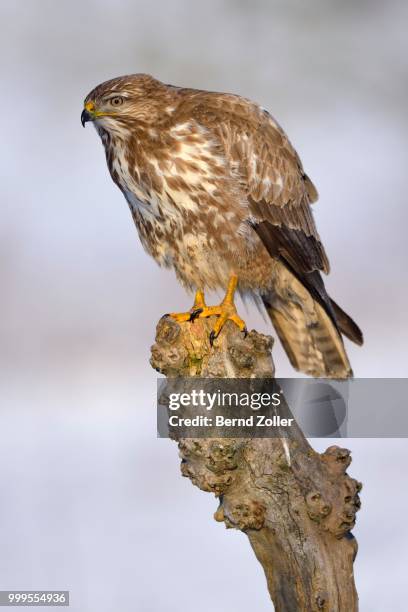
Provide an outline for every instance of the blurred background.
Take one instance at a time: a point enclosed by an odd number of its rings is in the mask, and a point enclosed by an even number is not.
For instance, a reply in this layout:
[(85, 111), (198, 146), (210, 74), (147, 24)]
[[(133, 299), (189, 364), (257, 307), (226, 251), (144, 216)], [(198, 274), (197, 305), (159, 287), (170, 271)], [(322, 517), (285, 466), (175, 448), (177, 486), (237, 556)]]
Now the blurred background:
[[(69, 589), (74, 612), (179, 611), (193, 605), (195, 612), (266, 611), (271, 609), (263, 574), (244, 535), (212, 521), (217, 502), (180, 477), (176, 445), (156, 438), (155, 392), (156, 374), (148, 364), (157, 319), (165, 312), (188, 309), (190, 302), (171, 272), (160, 270), (142, 250), (125, 201), (107, 173), (102, 145), (92, 127), (83, 131), (79, 121), (84, 97), (96, 84), (111, 77), (134, 72), (148, 72), (168, 83), (237, 93), (256, 100), (271, 111), (287, 131), (321, 195), (314, 214), (334, 270), (326, 282), (331, 294), (362, 326), (367, 341), (363, 349), (347, 344), (356, 377), (403, 377), (407, 375), (407, 214), (406, 201), (407, 135), (406, 124), (408, 44), (407, 35), (408, 3), (396, 0), (273, 0), (195, 1), (68, 0), (0, 0), (2, 115), (0, 242), (0, 432), (0, 477), (2, 497), (0, 508), (0, 589)], [(354, 532), (360, 544), (355, 570), (362, 612), (400, 610), (406, 582), (408, 497), (400, 482), (406, 480), (407, 440), (350, 440), (342, 441), (354, 454), (350, 474), (363, 481), (362, 506)], [(274, 347), (274, 359), (280, 376), (295, 375), (279, 346)], [(269, 328), (252, 308), (246, 318), (250, 326), (266, 332)], [(319, 440), (314, 446), (321, 451), (330, 441)]]

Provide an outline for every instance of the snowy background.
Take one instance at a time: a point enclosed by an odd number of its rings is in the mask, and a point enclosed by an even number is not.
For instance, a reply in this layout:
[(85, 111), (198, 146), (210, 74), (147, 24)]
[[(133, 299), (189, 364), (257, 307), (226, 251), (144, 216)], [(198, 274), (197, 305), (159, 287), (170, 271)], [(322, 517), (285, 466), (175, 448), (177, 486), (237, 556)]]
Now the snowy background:
[[(408, 46), (406, 32), (408, 3), (395, 0), (335, 0), (135, 1), (0, 0), (1, 113), (2, 117), (0, 239), (0, 486), (0, 589), (70, 589), (73, 612), (174, 612), (194, 606), (195, 612), (269, 611), (271, 607), (262, 570), (243, 534), (225, 529), (211, 518), (217, 502), (180, 477), (176, 445), (156, 438), (155, 391), (156, 375), (147, 362), (156, 322), (164, 312), (187, 309), (191, 303), (170, 272), (160, 270), (142, 250), (125, 201), (107, 174), (103, 150), (95, 131), (79, 125), (83, 98), (98, 82), (122, 74), (146, 71), (169, 83), (244, 94), (271, 110), (288, 133), (321, 195), (313, 210), (334, 270), (326, 283), (332, 295), (361, 324), (367, 341), (363, 349), (347, 344), (356, 377), (405, 377), (408, 370), (406, 196), (407, 140), (406, 118)], [(354, 532), (360, 545), (355, 570), (362, 612), (399, 610), (405, 594), (408, 534), (404, 517), (408, 511), (408, 497), (404, 486), (408, 448), (407, 440), (353, 440), (342, 442), (354, 452), (350, 474), (363, 481), (362, 506)], [(295, 374), (278, 345), (273, 353), (280, 376)], [(266, 332), (268, 327), (253, 309), (246, 317), (250, 326)], [(329, 445), (320, 439), (314, 446), (320, 450)]]

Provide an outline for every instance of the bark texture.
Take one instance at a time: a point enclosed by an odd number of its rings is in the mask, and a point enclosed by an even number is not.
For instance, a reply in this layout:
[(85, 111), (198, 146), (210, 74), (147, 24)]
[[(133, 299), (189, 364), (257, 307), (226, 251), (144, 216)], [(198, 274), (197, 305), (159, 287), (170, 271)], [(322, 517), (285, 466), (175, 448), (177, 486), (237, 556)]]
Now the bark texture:
[[(258, 560), (264, 569), (271, 597), (277, 612), (354, 612), (358, 610), (358, 600), (353, 577), (353, 563), (357, 550), (357, 542), (350, 532), (354, 525), (356, 513), (360, 506), (359, 495), (361, 484), (346, 473), (351, 460), (349, 451), (332, 445), (322, 455), (313, 450), (299, 428), (295, 427), (288, 438), (242, 439), (184, 439), (179, 442), (182, 473), (201, 489), (215, 494), (220, 503), (213, 517), (230, 528), (239, 529), (247, 535)], [(271, 355), (272, 339), (253, 330), (245, 340), (234, 324), (227, 323), (211, 350), (208, 339), (213, 320), (198, 320), (193, 323), (178, 324), (167, 317), (159, 322), (151, 359), (152, 366), (167, 377), (190, 376), (213, 377), (274, 377), (274, 367)]]

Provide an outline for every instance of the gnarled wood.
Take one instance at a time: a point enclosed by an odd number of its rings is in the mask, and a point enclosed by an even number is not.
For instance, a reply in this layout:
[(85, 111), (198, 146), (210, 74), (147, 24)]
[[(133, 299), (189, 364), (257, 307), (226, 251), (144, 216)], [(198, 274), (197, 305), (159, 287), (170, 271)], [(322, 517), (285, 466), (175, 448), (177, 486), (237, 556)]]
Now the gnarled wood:
[[(353, 563), (358, 546), (350, 531), (355, 523), (355, 515), (360, 505), (358, 494), (362, 485), (346, 473), (351, 460), (349, 450), (331, 446), (322, 455), (313, 450), (299, 428), (295, 427), (287, 438), (227, 439), (184, 439), (179, 442), (182, 473), (201, 489), (215, 494), (220, 502), (214, 519), (246, 533), (258, 559), (264, 569), (270, 594), (277, 612), (356, 612), (359, 606), (353, 578)], [(166, 317), (157, 326), (156, 342), (152, 349), (151, 366), (168, 377), (187, 376), (216, 377), (274, 377), (274, 368), (271, 356), (272, 339), (253, 330), (245, 340), (233, 324), (227, 324), (211, 350), (207, 337), (214, 321), (206, 320), (180, 324)]]

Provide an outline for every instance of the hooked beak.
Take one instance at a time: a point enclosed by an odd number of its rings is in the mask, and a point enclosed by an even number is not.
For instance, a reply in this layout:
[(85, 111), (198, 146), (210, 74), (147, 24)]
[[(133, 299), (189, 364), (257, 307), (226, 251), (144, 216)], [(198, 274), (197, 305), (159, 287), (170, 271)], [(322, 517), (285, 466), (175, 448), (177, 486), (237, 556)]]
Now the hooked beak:
[(85, 123), (93, 120), (93, 115), (86, 109), (84, 109), (81, 114), (81, 122), (83, 127), (85, 127)]
[(95, 103), (91, 101), (88, 101), (85, 105), (85, 107), (81, 114), (81, 122), (83, 127), (85, 127), (86, 122), (94, 120), (96, 115), (96, 110)]

